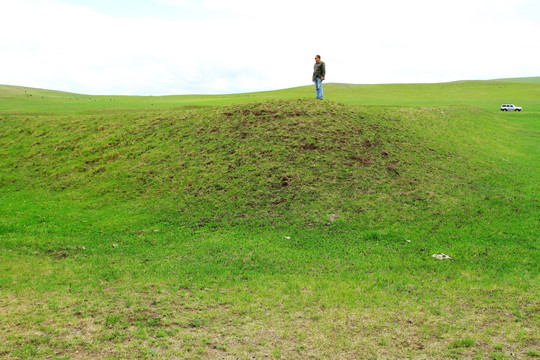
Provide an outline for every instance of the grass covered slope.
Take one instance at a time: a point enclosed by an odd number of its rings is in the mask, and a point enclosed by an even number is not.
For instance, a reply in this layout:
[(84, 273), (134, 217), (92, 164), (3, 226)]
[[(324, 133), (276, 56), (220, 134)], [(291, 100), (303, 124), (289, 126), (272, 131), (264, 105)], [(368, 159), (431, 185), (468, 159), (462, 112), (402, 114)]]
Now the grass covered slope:
[[(0, 357), (115, 358), (332, 358), (336, 359), (424, 357), (431, 358), (509, 358), (513, 353), (523, 358), (538, 356), (538, 232), (540, 215), (538, 149), (539, 130), (534, 113), (494, 114), (469, 106), (359, 106), (299, 99), (278, 100), (191, 109), (90, 112), (85, 108), (55, 115), (12, 111), (0, 113), (0, 309)], [(453, 261), (438, 261), (431, 255), (442, 252), (453, 256)]]
[(173, 212), (177, 224), (203, 225), (267, 223), (272, 224), (282, 222), (308, 225), (325, 224), (331, 219), (385, 227), (400, 220), (412, 220), (418, 210), (441, 214), (470, 203), (475, 196), (473, 189), (488, 174), (501, 171), (505, 165), (502, 159), (514, 152), (499, 139), (512, 137), (503, 130), (509, 125), (503, 120), (465, 107), (437, 109), (391, 108), (361, 108), (333, 103), (302, 100), (290, 100), (230, 106), (218, 109), (160, 113), (123, 113), (99, 116), (33, 117), (8, 117), (4, 119), (2, 186), (35, 191), (48, 191), (104, 204), (114, 202), (159, 200), (160, 206)]

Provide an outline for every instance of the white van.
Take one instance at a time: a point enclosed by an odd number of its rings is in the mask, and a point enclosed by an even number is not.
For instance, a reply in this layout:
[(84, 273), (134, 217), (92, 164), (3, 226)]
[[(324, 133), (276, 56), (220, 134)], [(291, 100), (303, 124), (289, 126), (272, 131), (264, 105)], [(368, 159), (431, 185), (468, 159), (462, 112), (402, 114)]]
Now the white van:
[(505, 104), (501, 105), (501, 111), (522, 111), (522, 107), (516, 107), (515, 105), (511, 104)]

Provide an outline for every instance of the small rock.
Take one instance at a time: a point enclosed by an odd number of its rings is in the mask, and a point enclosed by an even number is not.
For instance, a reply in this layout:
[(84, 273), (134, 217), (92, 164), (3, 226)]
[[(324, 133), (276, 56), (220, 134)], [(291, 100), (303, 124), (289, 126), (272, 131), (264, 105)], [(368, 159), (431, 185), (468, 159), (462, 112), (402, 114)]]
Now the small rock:
[(433, 254), (432, 257), (433, 257), (440, 260), (448, 259), (452, 260), (452, 257), (443, 253), (439, 253), (441, 254)]

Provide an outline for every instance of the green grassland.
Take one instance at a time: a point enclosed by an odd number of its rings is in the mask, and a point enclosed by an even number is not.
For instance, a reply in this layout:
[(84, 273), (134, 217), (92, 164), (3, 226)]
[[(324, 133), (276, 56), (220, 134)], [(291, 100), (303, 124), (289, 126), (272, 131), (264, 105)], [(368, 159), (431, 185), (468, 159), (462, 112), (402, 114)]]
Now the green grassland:
[[(38, 358), (335, 359), (452, 358), (503, 359), (540, 357), (539, 247), (540, 209), (540, 83), (537, 78), (426, 84), (355, 85), (325, 84), (325, 102), (315, 100), (312, 86), (247, 94), (146, 97), (84, 95), (0, 85), (0, 358)], [(524, 108), (522, 113), (501, 113), (501, 103), (513, 103)], [(432, 254), (447, 253), (453, 260), (433, 259)]]
[[(502, 103), (515, 103), (530, 110), (537, 109), (540, 92), (538, 84), (540, 77), (530, 78), (505, 79), (490, 81), (462, 81), (434, 84), (397, 84), (377, 85), (325, 84), (325, 96), (327, 100), (356, 105), (396, 105), (417, 106), (472, 105), (483, 109), (497, 111)], [(242, 94), (220, 95), (147, 96), (93, 96), (46, 90), (0, 85), (0, 113), (16, 112), (50, 114), (92, 113), (122, 110), (146, 111), (169, 109), (178, 110), (195, 107), (218, 106), (282, 99), (311, 99), (313, 91), (312, 86), (306, 86), (281, 90)]]

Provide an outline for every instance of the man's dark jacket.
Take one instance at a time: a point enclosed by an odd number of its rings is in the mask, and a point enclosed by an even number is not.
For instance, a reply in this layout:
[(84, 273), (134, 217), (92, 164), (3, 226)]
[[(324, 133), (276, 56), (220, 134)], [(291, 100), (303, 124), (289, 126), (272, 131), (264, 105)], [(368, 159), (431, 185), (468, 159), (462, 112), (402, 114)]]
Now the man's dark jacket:
[(318, 77), (325, 77), (325, 64), (323, 61), (319, 61), (318, 63), (316, 62), (314, 66), (313, 79), (313, 80)]

